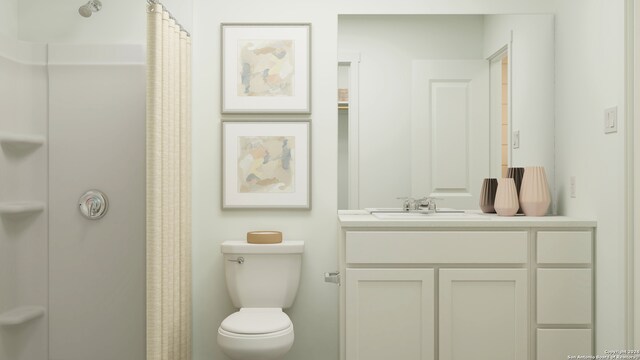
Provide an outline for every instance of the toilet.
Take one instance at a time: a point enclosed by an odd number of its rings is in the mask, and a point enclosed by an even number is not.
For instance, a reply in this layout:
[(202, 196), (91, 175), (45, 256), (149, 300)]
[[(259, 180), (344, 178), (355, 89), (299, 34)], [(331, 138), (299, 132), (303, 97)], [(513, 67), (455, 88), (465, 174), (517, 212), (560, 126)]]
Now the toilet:
[(233, 304), (240, 310), (224, 318), (218, 330), (217, 342), (224, 353), (232, 360), (274, 360), (282, 358), (290, 349), (294, 340), (293, 324), (283, 309), (289, 308), (293, 303), (298, 289), (304, 241), (287, 241), (275, 244), (253, 244), (242, 241), (224, 241), (220, 247), (223, 254), (227, 289)]

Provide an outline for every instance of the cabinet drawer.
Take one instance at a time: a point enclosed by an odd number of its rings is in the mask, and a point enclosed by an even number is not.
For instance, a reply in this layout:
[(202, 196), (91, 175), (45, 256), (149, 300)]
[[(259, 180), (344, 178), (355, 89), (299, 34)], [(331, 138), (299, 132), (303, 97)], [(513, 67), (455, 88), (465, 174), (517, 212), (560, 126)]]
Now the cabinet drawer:
[(364, 263), (480, 263), (527, 263), (527, 245), (528, 233), (524, 231), (378, 231), (353, 231), (346, 233), (346, 262), (351, 264)]
[(591, 269), (537, 269), (537, 322), (540, 324), (590, 324), (592, 320), (592, 273)]
[(537, 233), (537, 262), (541, 264), (567, 263), (572, 264), (587, 264), (591, 263), (592, 255), (592, 232), (588, 231), (541, 231)]
[(564, 360), (571, 356), (587, 356), (592, 355), (592, 333), (591, 329), (537, 329), (537, 360)]

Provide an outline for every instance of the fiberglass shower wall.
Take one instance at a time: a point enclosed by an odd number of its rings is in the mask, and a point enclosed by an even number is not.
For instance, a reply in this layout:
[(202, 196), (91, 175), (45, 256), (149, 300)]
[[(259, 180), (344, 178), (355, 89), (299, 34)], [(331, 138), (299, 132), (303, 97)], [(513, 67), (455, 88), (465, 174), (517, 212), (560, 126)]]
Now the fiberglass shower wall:
[[(71, 45), (51, 44), (49, 48), (49, 205), (50, 211), (49, 256), (50, 358), (57, 360), (82, 360), (145, 359), (145, 104), (146, 72), (144, 60), (144, 47), (140, 45)], [(88, 220), (81, 215), (77, 206), (79, 197), (91, 188), (103, 191), (109, 199), (109, 211), (100, 220)]]
[[(0, 360), (82, 360), (143, 359), (145, 352), (145, 98), (146, 74), (143, 45), (38, 45), (0, 37), (0, 221)], [(78, 212), (78, 198), (89, 189), (101, 189), (109, 199), (109, 211), (101, 220), (88, 220)]]
[(22, 42), (10, 36), (0, 35), (0, 341), (0, 360), (38, 360), (47, 358), (48, 301), (48, 275), (47, 198), (47, 86), (46, 45)]

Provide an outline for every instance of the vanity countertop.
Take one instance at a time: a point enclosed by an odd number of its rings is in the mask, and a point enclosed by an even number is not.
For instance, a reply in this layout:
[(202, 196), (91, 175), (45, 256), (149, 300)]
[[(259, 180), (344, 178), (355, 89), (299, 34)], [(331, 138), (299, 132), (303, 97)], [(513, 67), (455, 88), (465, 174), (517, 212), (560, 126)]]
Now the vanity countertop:
[(470, 217), (459, 216), (450, 218), (442, 217), (415, 217), (403, 219), (396, 218), (388, 219), (381, 219), (364, 210), (340, 210), (337, 215), (342, 229), (389, 228), (511, 228), (561, 228), (572, 227), (577, 228), (596, 227), (597, 223), (595, 220), (576, 218), (564, 216), (554, 216), (532, 217), (520, 215), (508, 217), (499, 216), (495, 214), (484, 214), (478, 211), (469, 211)]

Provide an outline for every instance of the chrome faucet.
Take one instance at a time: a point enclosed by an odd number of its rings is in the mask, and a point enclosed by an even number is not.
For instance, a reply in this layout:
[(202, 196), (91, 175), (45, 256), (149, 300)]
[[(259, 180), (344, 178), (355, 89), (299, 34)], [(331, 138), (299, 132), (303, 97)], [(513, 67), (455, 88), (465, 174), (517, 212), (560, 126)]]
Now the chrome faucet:
[(425, 208), (429, 211), (436, 211), (437, 207), (435, 200), (440, 200), (437, 198), (429, 197), (425, 197), (417, 199), (410, 197), (399, 197), (398, 200), (404, 200), (402, 207), (403, 211), (407, 212), (424, 210)]
[(441, 200), (438, 198), (428, 197), (424, 197), (422, 198), (417, 200), (419, 209), (420, 208), (426, 208), (430, 211), (436, 211), (437, 207), (436, 200)]

